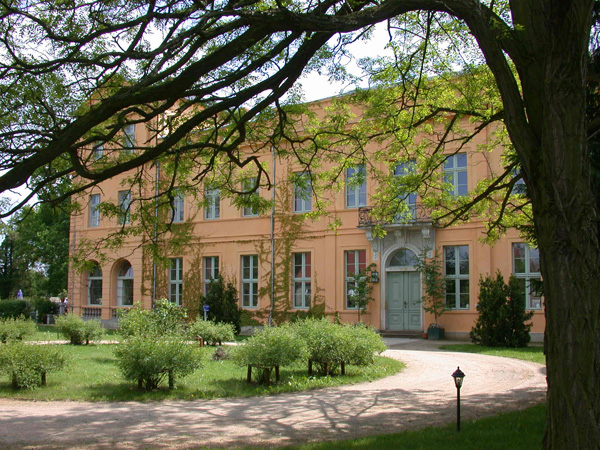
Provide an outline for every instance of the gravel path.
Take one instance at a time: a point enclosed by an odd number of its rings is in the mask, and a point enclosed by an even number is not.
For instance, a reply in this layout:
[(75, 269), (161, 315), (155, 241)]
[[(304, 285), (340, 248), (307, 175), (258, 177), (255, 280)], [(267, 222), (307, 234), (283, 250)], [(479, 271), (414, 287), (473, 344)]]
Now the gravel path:
[(392, 347), (383, 354), (404, 361), (407, 366), (403, 372), (374, 382), (342, 387), (266, 397), (201, 401), (172, 401), (157, 403), (134, 403), (40, 402), (0, 399), (0, 448), (67, 449), (87, 448), (94, 449), (171, 449), (197, 447), (229, 447), (249, 445), (271, 446), (326, 440), (335, 440), (377, 434), (383, 434), (455, 421), (456, 393), (451, 375), (458, 365), (466, 375), (461, 393), (462, 419), (474, 419), (510, 410), (522, 409), (544, 400), (546, 389), (545, 370), (543, 366), (518, 360), (481, 355), (440, 351), (426, 340), (395, 340), (388, 341)]

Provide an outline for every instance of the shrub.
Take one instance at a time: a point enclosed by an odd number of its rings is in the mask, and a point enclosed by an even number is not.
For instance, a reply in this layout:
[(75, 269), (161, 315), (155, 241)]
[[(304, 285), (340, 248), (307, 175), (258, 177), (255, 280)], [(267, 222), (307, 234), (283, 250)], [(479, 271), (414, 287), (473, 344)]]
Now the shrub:
[(235, 332), (239, 333), (241, 329), (241, 325), (242, 309), (239, 307), (237, 290), (232, 282), (225, 281), (223, 277), (219, 275), (220, 276), (209, 283), (206, 295), (201, 295), (199, 300), (200, 306), (200, 315), (203, 315), (202, 305), (206, 304), (210, 307), (206, 318), (219, 322), (230, 323), (235, 327)]
[(499, 271), (494, 279), (489, 276), (485, 278), (480, 278), (479, 284), (480, 288), (479, 302), (477, 308), (479, 315), (475, 324), (470, 333), (471, 342), (487, 346), (524, 347), (530, 342), (530, 331), (532, 324), (524, 324), (533, 317), (533, 312), (525, 312), (525, 294), (517, 279), (512, 274), (507, 285)]
[(229, 341), (233, 341), (235, 338), (235, 329), (233, 325), (229, 323), (216, 323), (210, 320), (206, 321), (202, 320), (198, 320), (191, 324), (188, 330), (188, 334), (192, 339), (199, 335), (208, 345), (220, 345), (224, 342)]
[(197, 348), (188, 344), (182, 339), (167, 337), (154, 337), (134, 336), (119, 345), (115, 350), (115, 355), (118, 359), (117, 364), (125, 378), (133, 381), (137, 381), (139, 389), (153, 390), (157, 388), (165, 378), (168, 378), (169, 389), (174, 389), (176, 377), (183, 377), (193, 372), (201, 366), (200, 360), (201, 356)]
[(214, 361), (216, 361), (229, 360), (231, 357), (230, 352), (226, 349), (220, 346), (218, 347), (217, 347), (213, 354), (214, 355), (210, 358)]
[(59, 305), (47, 299), (43, 298), (37, 298), (32, 300), (32, 304), (33, 308), (37, 311), (37, 318), (38, 322), (44, 322), (47, 316), (53, 314), (57, 314), (59, 310)]
[(81, 345), (85, 342), (87, 345), (91, 341), (97, 341), (101, 339), (105, 332), (99, 321), (93, 320), (85, 321), (81, 318), (72, 314), (66, 314), (68, 315), (56, 317), (56, 325), (60, 333), (69, 339), (71, 344), (76, 345)]
[(133, 308), (127, 310), (123, 309), (118, 311), (119, 325), (121, 334), (126, 337), (135, 336), (143, 336), (148, 337), (153, 336), (180, 335), (183, 331), (187, 314), (185, 309), (165, 299), (161, 299), (156, 302), (153, 310), (144, 309), (140, 302), (136, 302)]
[(348, 360), (350, 353), (350, 334), (344, 330), (342, 325), (338, 325), (330, 322), (327, 318), (317, 320), (315, 319), (309, 319), (297, 322), (294, 324), (300, 337), (304, 340), (308, 348), (309, 356), (309, 372), (313, 362), (316, 364), (318, 370), (322, 373), (327, 375), (336, 371), (340, 365)]
[(6, 318), (0, 319), (0, 341), (6, 343), (11, 340), (23, 340), (24, 337), (33, 335), (37, 330), (34, 321), (21, 317), (19, 318)]
[(0, 318), (17, 318), (23, 315), (27, 315), (29, 311), (29, 306), (27, 302), (23, 300), (0, 300)]
[(289, 325), (283, 325), (278, 327), (267, 327), (245, 341), (243, 345), (235, 347), (232, 351), (233, 360), (240, 366), (253, 366), (264, 370), (260, 380), (269, 384), (271, 370), (276, 368), (277, 374), (279, 366), (285, 366), (307, 357), (307, 350), (305, 342), (298, 335), (295, 328)]
[(29, 345), (22, 343), (13, 343), (0, 346), (0, 371), (6, 374), (10, 377), (13, 389), (24, 388), (32, 389), (46, 384), (46, 374), (48, 371), (59, 370), (65, 366), (66, 359), (62, 350), (60, 347), (51, 345)]
[(347, 347), (346, 362), (353, 365), (368, 365), (374, 363), (374, 354), (384, 352), (387, 347), (380, 335), (375, 332), (375, 330), (367, 326), (358, 324), (360, 325), (342, 325), (344, 331), (347, 335), (345, 338)]

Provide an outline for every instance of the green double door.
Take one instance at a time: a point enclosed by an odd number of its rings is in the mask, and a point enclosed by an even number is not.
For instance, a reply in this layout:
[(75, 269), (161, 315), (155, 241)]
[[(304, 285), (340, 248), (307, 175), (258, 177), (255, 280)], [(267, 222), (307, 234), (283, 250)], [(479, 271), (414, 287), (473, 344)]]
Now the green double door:
[(421, 317), (420, 287), (420, 277), (418, 272), (386, 272), (386, 314), (387, 330), (394, 331), (418, 331), (422, 330)]

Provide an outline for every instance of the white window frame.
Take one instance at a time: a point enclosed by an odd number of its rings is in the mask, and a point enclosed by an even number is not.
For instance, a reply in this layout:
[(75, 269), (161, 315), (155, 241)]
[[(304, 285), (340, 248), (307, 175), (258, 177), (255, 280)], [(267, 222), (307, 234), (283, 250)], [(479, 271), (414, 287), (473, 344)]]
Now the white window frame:
[[(292, 286), (293, 308), (296, 309), (309, 309), (311, 305), (311, 294), (312, 288), (311, 284), (312, 264), (312, 256), (310, 252), (292, 253), (293, 274), (292, 272)], [(307, 254), (309, 261), (307, 265)], [(301, 275), (297, 275), (299, 271)]]
[(258, 255), (254, 254), (255, 255), (241, 255), (241, 303), (243, 308), (258, 308)]
[[(355, 167), (347, 168), (345, 172), (346, 208), (349, 209), (363, 207), (367, 206), (367, 193), (366, 172), (364, 164), (360, 164)], [(358, 186), (353, 179), (359, 176), (364, 177), (362, 183)]]
[[(466, 153), (456, 153), (458, 154), (448, 155), (443, 164), (443, 180), (448, 189), (448, 193), (455, 197), (468, 195), (468, 174), (467, 170), (468, 162), (468, 158)], [(459, 183), (460, 175), (464, 173), (465, 177), (465, 183)]]
[(176, 192), (173, 198), (171, 209), (171, 218), (173, 223), (179, 223), (184, 222), (185, 218), (185, 198), (184, 194), (180, 192)]
[(215, 220), (220, 218), (220, 190), (216, 188), (205, 188), (205, 197), (206, 201), (205, 208), (205, 214), (204, 218), (207, 220)]
[[(531, 247), (525, 243), (513, 243), (511, 248), (512, 252), (513, 274), (518, 280), (524, 284), (525, 304), (525, 308), (528, 310), (541, 310), (543, 305), (542, 297), (536, 293), (533, 285), (532, 284), (532, 279), (541, 282), (541, 272), (530, 269), (536, 265), (531, 262), (537, 259), (537, 267), (539, 267), (539, 250)], [(515, 251), (515, 246), (522, 246), (524, 250), (524, 258), (516, 258)], [(517, 259), (523, 259), (524, 272), (517, 272)], [(534, 256), (530, 254), (534, 252)]]
[(101, 219), (99, 206), (101, 202), (101, 194), (93, 194), (90, 196), (89, 213), (89, 227), (99, 227), (100, 223), (100, 219)]
[[(443, 246), (444, 256), (444, 269), (446, 284), (445, 302), (448, 309), (453, 310), (470, 310), (470, 254), (468, 245), (456, 245), (454, 246)], [(454, 273), (448, 272), (448, 250), (454, 249), (454, 258), (452, 262), (454, 263)], [(467, 253), (466, 265), (467, 273), (461, 273), (461, 263), (466, 262), (461, 256), (461, 250), (466, 249)], [(448, 306), (451, 304), (448, 301), (449, 296), (453, 296), (455, 300), (454, 306)], [(463, 298), (466, 294), (467, 301), (463, 303)]]
[[(117, 274), (117, 302), (118, 306), (127, 306), (125, 307), (133, 306), (134, 302), (134, 275), (133, 266), (127, 261), (123, 261), (120, 265)], [(131, 283), (131, 302), (124, 303), (125, 290), (127, 289), (126, 283), (128, 284), (129, 280)], [(120, 275), (121, 272), (125, 264), (129, 264), (129, 268), (125, 274), (126, 275)]]
[[(102, 305), (102, 270), (96, 262), (94, 266), (88, 273), (87, 280), (88, 295), (87, 304), (91, 306), (98, 306)], [(92, 295), (95, 294), (100, 294), (98, 295)]]
[(169, 269), (169, 300), (176, 305), (181, 306), (182, 304), (183, 282), (183, 258), (180, 257), (176, 258), (170, 258), (171, 265)]
[(130, 224), (130, 218), (131, 194), (129, 190), (118, 191), (119, 205), (121, 212), (119, 219), (119, 224)]
[(207, 295), (209, 285), (211, 281), (218, 278), (219, 274), (219, 256), (208, 256), (203, 258), (204, 275), (203, 279), (204, 285), (204, 295)]
[[(293, 187), (294, 191), (293, 202), (293, 213), (304, 213), (311, 212), (312, 208), (312, 189), (310, 173), (308, 172), (299, 172), (293, 174), (294, 178)], [(300, 185), (296, 184), (300, 179), (306, 180)]]
[(92, 152), (93, 159), (97, 160), (101, 159), (104, 155), (104, 144), (103, 142), (99, 142), (93, 147)]
[(126, 124), (123, 129), (124, 137), (124, 141), (123, 146), (125, 151), (132, 152), (136, 144), (136, 124)]
[[(354, 305), (350, 305), (349, 300), (349, 295), (350, 291), (356, 287), (353, 277), (361, 271), (360, 265), (360, 254), (364, 252), (364, 265), (363, 270), (366, 270), (366, 259), (367, 257), (366, 250), (348, 250), (344, 251), (344, 259), (345, 281), (345, 309), (350, 310), (356, 310), (360, 307), (356, 304)], [(352, 273), (349, 273), (348, 255), (353, 253), (355, 260), (354, 264), (356, 270)]]
[[(243, 191), (248, 191), (254, 188), (257, 181), (257, 177), (253, 177), (251, 178), (243, 179), (242, 188)], [(259, 215), (256, 207), (250, 207), (244, 206), (242, 209), (242, 217), (255, 217)], [(249, 197), (258, 195), (258, 191), (251, 194), (245, 194)]]

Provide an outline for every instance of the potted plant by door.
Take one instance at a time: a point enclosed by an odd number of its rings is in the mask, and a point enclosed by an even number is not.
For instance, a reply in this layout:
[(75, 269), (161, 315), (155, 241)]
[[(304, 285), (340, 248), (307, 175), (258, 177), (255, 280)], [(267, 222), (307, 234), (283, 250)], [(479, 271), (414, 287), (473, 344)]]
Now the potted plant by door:
[(423, 277), (424, 295), (421, 300), (423, 304), (423, 309), (434, 316), (434, 323), (430, 324), (427, 331), (427, 338), (433, 340), (444, 339), (444, 328), (439, 325), (438, 318), (446, 311), (445, 298), (445, 280), (442, 271), (441, 260), (436, 250), (432, 258), (427, 258), (425, 252), (416, 265), (417, 270), (421, 273)]

